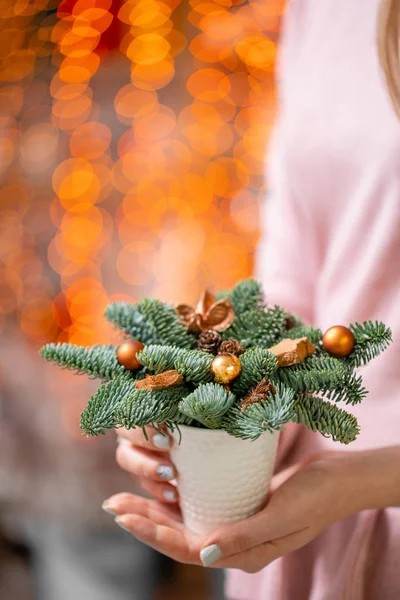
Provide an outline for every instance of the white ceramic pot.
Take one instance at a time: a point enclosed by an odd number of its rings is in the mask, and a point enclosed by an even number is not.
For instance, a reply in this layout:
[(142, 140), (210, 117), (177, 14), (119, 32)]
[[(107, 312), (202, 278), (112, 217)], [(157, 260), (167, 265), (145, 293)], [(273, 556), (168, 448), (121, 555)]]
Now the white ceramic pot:
[(207, 534), (224, 524), (246, 518), (258, 512), (266, 500), (273, 471), (276, 455), (279, 436), (279, 432), (265, 433), (255, 441), (237, 439), (220, 430), (201, 429), (188, 426), (180, 426), (182, 437), (179, 445), (179, 433), (175, 431), (173, 435), (175, 444), (170, 454), (178, 472), (177, 485), (180, 496), (180, 502), (185, 525), (194, 533)]

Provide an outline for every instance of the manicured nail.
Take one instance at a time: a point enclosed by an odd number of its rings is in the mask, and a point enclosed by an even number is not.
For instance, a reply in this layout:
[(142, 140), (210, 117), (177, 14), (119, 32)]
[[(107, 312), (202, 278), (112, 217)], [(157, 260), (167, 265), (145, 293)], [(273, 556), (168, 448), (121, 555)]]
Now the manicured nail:
[(117, 439), (117, 445), (131, 445), (131, 442), (125, 438), (119, 437)]
[(127, 532), (131, 533), (129, 529), (119, 520), (119, 517), (118, 517), (116, 518), (115, 519), (115, 523), (120, 527), (126, 531), (129, 531)]
[(169, 436), (158, 433), (157, 433), (152, 438), (154, 446), (160, 449), (169, 449), (170, 447), (170, 440)]
[(177, 496), (176, 497), (176, 492), (173, 490), (169, 490), (169, 489), (163, 491), (163, 496), (167, 501), (171, 501), (171, 502), (176, 500)]
[(172, 480), (174, 477), (174, 471), (172, 467), (170, 466), (162, 465), (157, 468), (157, 472), (161, 479), (166, 480)]
[(115, 517), (115, 516), (119, 514), (113, 510), (112, 509), (108, 507), (107, 501), (104, 501), (102, 505), (102, 509), (109, 514)]
[(200, 558), (204, 567), (208, 567), (217, 561), (222, 557), (222, 553), (219, 546), (217, 544), (213, 544), (206, 547), (201, 550), (200, 554)]

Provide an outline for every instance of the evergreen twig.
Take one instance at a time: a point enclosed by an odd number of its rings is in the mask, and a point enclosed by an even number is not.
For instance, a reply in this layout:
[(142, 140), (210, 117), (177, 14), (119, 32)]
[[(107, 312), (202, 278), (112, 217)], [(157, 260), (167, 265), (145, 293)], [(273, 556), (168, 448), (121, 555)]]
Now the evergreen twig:
[(94, 436), (105, 433), (105, 430), (115, 427), (115, 410), (127, 395), (134, 392), (134, 381), (127, 379), (123, 376), (118, 376), (109, 383), (103, 383), (97, 391), (90, 398), (86, 408), (81, 414), (80, 422), (80, 426), (88, 436)]
[(256, 347), (267, 348), (275, 344), (283, 335), (285, 331), (286, 317), (286, 312), (278, 306), (266, 310), (262, 309), (249, 310), (236, 316), (230, 328), (223, 332), (223, 339), (237, 339), (246, 348), (252, 348)]
[(366, 364), (376, 357), (387, 348), (392, 341), (392, 333), (390, 328), (386, 327), (384, 323), (376, 321), (374, 322), (368, 322), (364, 321), (363, 324), (357, 323), (350, 325), (355, 338), (355, 348), (349, 356), (342, 359), (349, 367), (356, 368)]
[(237, 397), (246, 395), (248, 391), (264, 378), (270, 378), (272, 375), (278, 368), (278, 364), (275, 355), (269, 352), (268, 350), (260, 348), (247, 350), (240, 358), (242, 370), (237, 380), (233, 383), (232, 390)]
[(176, 346), (160, 345), (147, 345), (137, 356), (137, 358), (141, 364), (145, 365), (150, 371), (157, 373), (161, 373), (175, 368), (175, 361), (178, 356), (186, 352), (185, 350)]
[(202, 423), (207, 427), (211, 429), (220, 428), (223, 415), (226, 413), (235, 401), (235, 396), (220, 385), (213, 383), (199, 385), (194, 391), (183, 399), (179, 405), (179, 410), (185, 415)]
[(107, 346), (97, 345), (90, 347), (85, 347), (64, 343), (49, 343), (42, 347), (39, 354), (46, 360), (57, 364), (65, 369), (76, 371), (77, 374), (87, 374), (91, 377), (105, 380), (109, 380), (119, 375), (124, 374), (128, 377), (133, 378), (133, 374), (118, 363), (116, 356), (116, 347), (109, 345)]
[(278, 384), (274, 394), (270, 394), (268, 399), (259, 403), (253, 404), (241, 411), (236, 405), (230, 409), (223, 419), (222, 426), (230, 435), (244, 439), (256, 440), (263, 432), (268, 431), (280, 430), (284, 424), (292, 420), (295, 414), (294, 408), (295, 404), (295, 391), (281, 384)]
[(193, 335), (189, 334), (185, 326), (181, 323), (177, 314), (174, 308), (154, 298), (144, 298), (137, 303), (137, 309), (144, 317), (154, 333), (156, 343), (164, 345), (176, 345), (181, 348), (188, 349), (193, 348), (196, 344), (196, 339)]
[(174, 367), (179, 373), (183, 375), (186, 380), (195, 384), (207, 383), (213, 381), (213, 375), (210, 369), (214, 356), (208, 353), (197, 350), (190, 350), (192, 351), (181, 352), (176, 358), (174, 362)]
[(142, 315), (134, 304), (127, 302), (115, 302), (109, 304), (106, 308), (105, 313), (105, 317), (114, 327), (119, 329), (132, 339), (138, 340), (145, 345), (158, 342), (157, 341), (156, 335), (143, 315)]
[(332, 437), (333, 441), (338, 441), (344, 444), (347, 444), (355, 440), (359, 432), (359, 428), (357, 420), (354, 416), (342, 409), (331, 403), (324, 401), (319, 398), (305, 394), (298, 394), (296, 403), (294, 421), (305, 425), (310, 429), (314, 431), (318, 431), (325, 437)]
[(135, 390), (124, 398), (115, 411), (115, 420), (117, 426), (129, 429), (138, 427), (142, 428), (148, 425), (168, 424), (171, 422), (176, 422), (179, 415), (179, 410), (178, 406), (180, 401), (189, 391), (183, 387), (160, 391)]

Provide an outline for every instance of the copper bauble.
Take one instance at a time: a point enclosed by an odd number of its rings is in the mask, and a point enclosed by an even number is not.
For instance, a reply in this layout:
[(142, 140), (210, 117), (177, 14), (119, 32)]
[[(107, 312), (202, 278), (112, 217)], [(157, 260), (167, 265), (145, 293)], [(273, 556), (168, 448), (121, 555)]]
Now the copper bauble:
[(117, 354), (117, 359), (120, 364), (129, 370), (139, 370), (142, 366), (137, 359), (136, 356), (145, 346), (139, 341), (134, 340), (124, 342), (118, 347)]
[(352, 351), (354, 349), (355, 341), (354, 335), (350, 329), (344, 326), (338, 325), (329, 328), (323, 335), (322, 341), (324, 349), (330, 354), (336, 357), (344, 357), (349, 355)]
[(211, 364), (211, 369), (214, 374), (216, 382), (222, 384), (228, 384), (237, 377), (240, 373), (242, 368), (241, 363), (238, 357), (232, 354), (228, 353), (222, 353), (217, 355), (214, 359)]

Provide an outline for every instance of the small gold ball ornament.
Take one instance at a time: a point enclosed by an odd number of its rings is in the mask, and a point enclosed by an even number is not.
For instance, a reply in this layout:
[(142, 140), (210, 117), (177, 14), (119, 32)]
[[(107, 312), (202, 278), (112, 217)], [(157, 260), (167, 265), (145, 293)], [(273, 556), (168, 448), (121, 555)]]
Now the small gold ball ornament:
[(136, 356), (144, 347), (142, 343), (136, 340), (123, 342), (118, 348), (117, 353), (117, 359), (120, 364), (129, 370), (137, 370), (143, 367), (142, 366), (137, 359)]
[(323, 335), (322, 341), (324, 349), (330, 354), (336, 357), (344, 357), (349, 355), (354, 348), (355, 342), (354, 336), (351, 330), (344, 326), (338, 325), (329, 328)]
[(215, 382), (222, 384), (227, 384), (234, 380), (240, 373), (242, 368), (241, 363), (238, 357), (232, 354), (228, 353), (219, 353), (214, 359), (211, 364), (211, 369), (215, 377)]

